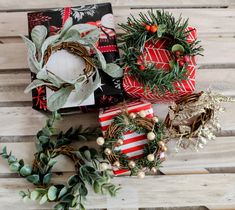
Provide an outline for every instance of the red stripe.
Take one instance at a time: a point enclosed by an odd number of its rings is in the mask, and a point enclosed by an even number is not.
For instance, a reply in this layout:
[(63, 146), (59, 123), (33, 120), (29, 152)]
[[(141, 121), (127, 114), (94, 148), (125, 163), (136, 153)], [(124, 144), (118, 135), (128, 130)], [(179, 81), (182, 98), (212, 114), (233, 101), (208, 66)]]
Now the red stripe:
[(145, 144), (141, 145), (140, 145), (126, 149), (122, 150), (122, 153), (125, 154), (133, 152), (140, 150), (144, 150), (143, 149), (145, 145)]
[(129, 144), (135, 142), (142, 141), (147, 139), (145, 134), (142, 134), (144, 135), (134, 137), (129, 139), (124, 139), (124, 144), (123, 145)]
[(62, 24), (64, 25), (66, 21), (70, 16), (71, 12), (71, 7), (65, 7), (64, 10), (64, 14), (62, 20)]

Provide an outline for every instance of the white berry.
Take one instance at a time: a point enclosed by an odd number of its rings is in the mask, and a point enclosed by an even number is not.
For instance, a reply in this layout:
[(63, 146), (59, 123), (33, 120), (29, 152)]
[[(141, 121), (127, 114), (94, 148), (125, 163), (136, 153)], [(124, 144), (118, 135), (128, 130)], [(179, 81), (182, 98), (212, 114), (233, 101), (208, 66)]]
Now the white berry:
[(155, 132), (149, 132), (147, 135), (147, 139), (150, 140), (154, 140), (156, 136), (154, 133)]
[(151, 162), (154, 161), (155, 157), (154, 158), (154, 154), (150, 154), (147, 156), (147, 160)]
[(105, 140), (103, 137), (98, 137), (96, 140), (97, 144), (101, 146), (104, 144)]
[(100, 166), (100, 170), (103, 171), (107, 170), (108, 168), (108, 164), (106, 163), (102, 163), (98, 166)]
[(158, 123), (159, 121), (158, 116), (157, 118), (156, 116), (152, 118), (152, 120), (154, 123)]
[(139, 116), (143, 118), (146, 117), (147, 113), (146, 115), (146, 111), (142, 110), (138, 113), (139, 115)]
[(134, 113), (130, 113), (129, 116), (131, 119), (135, 119), (136, 118), (136, 114)]
[(145, 172), (141, 171), (140, 170), (137, 174), (137, 177), (142, 179), (143, 178), (145, 177)]
[(107, 155), (109, 155), (113, 152), (108, 148), (107, 147), (104, 151), (104, 153)]

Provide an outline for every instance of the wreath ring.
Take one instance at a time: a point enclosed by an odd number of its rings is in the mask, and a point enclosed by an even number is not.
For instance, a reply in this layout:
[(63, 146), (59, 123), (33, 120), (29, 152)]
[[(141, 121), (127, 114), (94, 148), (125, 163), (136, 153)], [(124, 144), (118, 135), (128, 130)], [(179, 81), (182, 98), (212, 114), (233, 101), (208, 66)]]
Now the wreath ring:
[[(113, 118), (113, 122), (109, 126), (105, 133), (104, 137), (97, 137), (97, 144), (102, 146), (103, 150), (103, 154), (115, 168), (120, 169), (130, 170), (131, 175), (136, 175), (140, 178), (144, 177), (146, 172), (151, 172), (156, 173), (161, 163), (165, 159), (161, 156), (163, 152), (167, 151), (167, 147), (162, 139), (162, 126), (157, 117), (155, 116), (151, 118), (146, 117), (146, 112), (143, 110), (138, 113), (129, 113), (126, 111), (121, 112), (121, 113)], [(124, 134), (128, 131), (133, 131), (140, 134), (145, 133), (147, 138), (147, 142), (144, 147), (144, 152), (142, 158), (130, 158), (125, 154), (121, 153), (121, 147), (124, 143)]]

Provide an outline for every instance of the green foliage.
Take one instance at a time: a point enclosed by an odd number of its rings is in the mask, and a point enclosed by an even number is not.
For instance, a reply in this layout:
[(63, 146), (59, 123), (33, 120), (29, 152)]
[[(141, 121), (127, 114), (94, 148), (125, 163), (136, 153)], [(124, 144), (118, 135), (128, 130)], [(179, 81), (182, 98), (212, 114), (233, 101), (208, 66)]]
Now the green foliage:
[[(197, 40), (192, 43), (187, 42), (187, 37), (190, 32), (187, 28), (188, 26), (188, 20), (185, 20), (180, 17), (176, 20), (173, 15), (167, 12), (161, 11), (157, 11), (155, 12), (151, 10), (146, 14), (140, 13), (138, 19), (133, 16), (129, 17), (126, 24), (120, 24), (120, 26), (125, 32), (120, 38), (121, 48), (123, 52), (122, 60), (122, 66), (124, 69), (128, 68), (128, 74), (144, 86), (145, 92), (152, 91), (153, 93), (164, 94), (168, 91), (172, 92), (176, 91), (174, 84), (176, 82), (180, 82), (188, 78), (187, 71), (187, 62), (180, 66), (174, 53), (176, 51), (180, 51), (182, 56), (188, 56), (201, 55), (203, 48), (199, 45), (200, 41)], [(170, 66), (167, 70), (157, 68), (155, 64), (148, 63), (142, 54), (145, 53), (145, 45), (147, 42), (152, 43), (160, 39), (167, 39), (167, 44), (166, 48), (171, 52), (174, 59), (169, 62)], [(157, 26), (157, 32), (154, 33), (146, 29), (146, 25), (151, 26)], [(144, 70), (140, 70), (140, 65), (144, 65)], [(138, 63), (142, 59), (142, 64)]]
[[(55, 209), (69, 210), (71, 208), (75, 208), (84, 209), (84, 202), (88, 193), (88, 184), (97, 193), (103, 194), (107, 192), (112, 196), (116, 194), (119, 188), (111, 183), (110, 182), (112, 175), (107, 171), (99, 171), (97, 164), (99, 161), (98, 153), (95, 149), (84, 146), (80, 148), (68, 147), (75, 140), (89, 140), (91, 137), (98, 136), (99, 132), (97, 128), (89, 128), (83, 129), (81, 125), (78, 129), (69, 128), (66, 132), (61, 132), (56, 136), (55, 123), (62, 118), (57, 112), (54, 112), (50, 118), (46, 121), (46, 125), (37, 133), (37, 151), (35, 154), (35, 158), (33, 166), (25, 165), (23, 160), (19, 160), (10, 153), (8, 153), (5, 146), (0, 154), (7, 161), (11, 170), (18, 173), (28, 181), (37, 187), (32, 191), (21, 191), (20, 195), (25, 203), (29, 200), (38, 201), (40, 205), (41, 205), (47, 202), (55, 202), (54, 210)], [(74, 160), (76, 173), (69, 178), (65, 184), (57, 184), (51, 183), (52, 173), (52, 169), (56, 162), (54, 159), (61, 154), (67, 155)]]

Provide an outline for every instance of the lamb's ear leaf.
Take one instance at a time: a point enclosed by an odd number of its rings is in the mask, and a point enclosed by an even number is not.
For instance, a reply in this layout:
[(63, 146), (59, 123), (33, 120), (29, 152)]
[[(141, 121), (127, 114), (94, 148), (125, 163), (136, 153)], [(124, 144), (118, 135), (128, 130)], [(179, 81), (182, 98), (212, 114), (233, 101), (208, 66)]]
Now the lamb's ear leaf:
[(48, 102), (48, 109), (51, 111), (56, 111), (63, 107), (65, 104), (68, 98), (71, 93), (71, 92), (74, 88), (73, 86), (69, 86), (69, 87), (59, 89), (59, 90), (55, 92), (49, 97)]
[(72, 17), (69, 17), (64, 24), (61, 30), (59, 36), (60, 34), (60, 37), (64, 36), (65, 33), (71, 28), (73, 24), (73, 20)]
[(48, 85), (53, 86), (53, 84), (45, 82), (41, 80), (37, 79), (34, 80), (28, 85), (24, 91), (26, 93), (30, 92), (31, 90), (44, 85)]
[(32, 72), (36, 74), (39, 72), (40, 68), (40, 66), (36, 58), (36, 47), (34, 43), (30, 40), (24, 36), (22, 35), (20, 35), (20, 36), (26, 45), (27, 49), (28, 64), (31, 71)]
[(48, 31), (47, 33), (47, 28), (43, 25), (39, 25), (35, 26), (32, 30), (31, 35), (32, 40), (34, 43), (37, 49), (40, 49), (42, 45), (46, 38)]
[(88, 43), (92, 43), (90, 44), (94, 45), (98, 42), (100, 35), (100, 30), (101, 29), (97, 28), (93, 30), (89, 32), (89, 33), (82, 37), (82, 41), (83, 40)]
[(100, 64), (102, 69), (106, 69), (106, 61), (103, 55), (100, 50), (98, 50), (94, 45), (93, 47), (93, 51), (94, 49), (97, 58)]
[(105, 69), (102, 70), (110, 76), (114, 78), (121, 78), (123, 75), (123, 69), (119, 66), (117, 64), (112, 63), (108, 64), (107, 64)]

